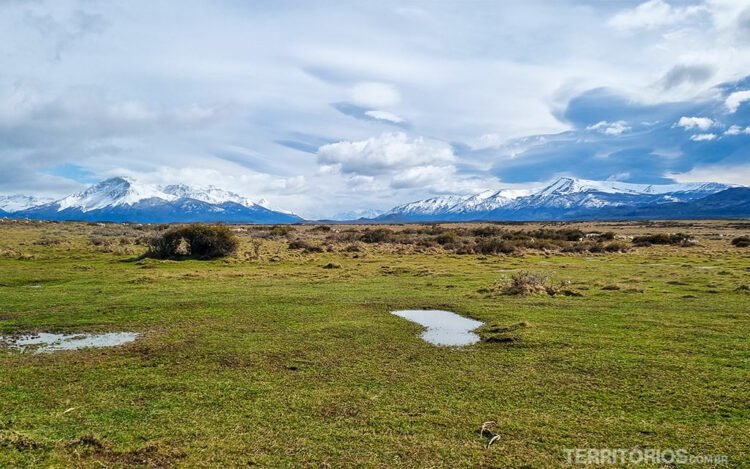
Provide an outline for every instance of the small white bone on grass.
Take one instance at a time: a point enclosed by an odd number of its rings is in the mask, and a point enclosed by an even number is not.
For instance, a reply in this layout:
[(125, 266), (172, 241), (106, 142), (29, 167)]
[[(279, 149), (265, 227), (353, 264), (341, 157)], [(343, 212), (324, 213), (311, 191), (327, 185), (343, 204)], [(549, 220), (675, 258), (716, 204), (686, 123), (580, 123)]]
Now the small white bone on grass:
[(500, 439), (500, 435), (494, 435), (489, 441), (487, 445), (487, 449), (488, 448), (493, 444)]
[(486, 431), (488, 432), (490, 431), (490, 427), (494, 427), (498, 424), (494, 421), (487, 421), (482, 424), (480, 431), (480, 435), (483, 435)]

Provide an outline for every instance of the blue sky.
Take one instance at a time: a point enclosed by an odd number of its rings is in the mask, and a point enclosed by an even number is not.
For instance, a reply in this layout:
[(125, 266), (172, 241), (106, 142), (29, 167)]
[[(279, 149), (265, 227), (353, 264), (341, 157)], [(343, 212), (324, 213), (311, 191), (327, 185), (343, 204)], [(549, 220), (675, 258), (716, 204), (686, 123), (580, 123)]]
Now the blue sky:
[(490, 188), (538, 185), (561, 175), (636, 182), (711, 181), (750, 184), (750, 25), (750, 0), (642, 1), (392, 1), (312, 2), (164, 1), (29, 0), (0, 2), (0, 192), (61, 196), (109, 176), (126, 175), (151, 183), (213, 184), (311, 218), (359, 208), (389, 208), (400, 203), (441, 194), (467, 194)]

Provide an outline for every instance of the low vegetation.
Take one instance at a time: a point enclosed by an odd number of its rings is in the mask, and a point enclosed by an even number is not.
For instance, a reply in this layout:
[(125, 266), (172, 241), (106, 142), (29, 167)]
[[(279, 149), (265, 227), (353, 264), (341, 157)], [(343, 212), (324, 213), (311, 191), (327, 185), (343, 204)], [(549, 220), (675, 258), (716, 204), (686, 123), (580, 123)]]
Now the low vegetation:
[[(34, 355), (0, 347), (0, 467), (565, 467), (565, 448), (685, 448), (691, 455), (724, 454), (730, 467), (750, 467), (747, 441), (750, 394), (750, 323), (747, 251), (731, 245), (733, 239), (748, 235), (746, 222), (721, 221), (353, 226), (230, 226), (217, 228), (238, 243), (234, 254), (211, 260), (186, 249), (187, 235), (177, 255), (131, 261), (148, 250), (150, 240), (187, 227), (39, 222), (0, 220), (0, 336), (45, 331), (67, 333), (138, 332), (138, 339), (124, 346)], [(476, 332), (483, 340), (461, 349), (434, 346), (421, 339), (422, 328), (389, 313), (396, 309), (451, 310), (484, 323)], [(686, 250), (679, 244), (631, 245), (634, 237), (681, 232), (700, 243)], [(616, 242), (628, 252), (597, 251)]]

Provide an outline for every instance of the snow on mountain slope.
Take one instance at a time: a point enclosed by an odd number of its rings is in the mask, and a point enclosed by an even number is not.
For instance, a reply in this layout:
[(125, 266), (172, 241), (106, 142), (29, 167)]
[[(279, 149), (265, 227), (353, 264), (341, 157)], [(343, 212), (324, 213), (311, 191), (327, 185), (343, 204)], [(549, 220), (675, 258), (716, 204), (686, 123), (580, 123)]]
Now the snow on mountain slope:
[(9, 213), (25, 210), (32, 207), (52, 202), (52, 199), (23, 195), (10, 195), (6, 196), (0, 195), (0, 210)]
[(504, 189), (494, 192), (489, 190), (468, 198), (461, 204), (452, 208), (452, 212), (490, 211), (511, 205), (516, 199), (527, 196), (533, 192), (527, 189)]
[(451, 208), (465, 201), (469, 197), (463, 196), (440, 196), (406, 204), (396, 207), (385, 213), (384, 216), (397, 213), (400, 214), (417, 214), (424, 215), (444, 213)]
[(599, 192), (613, 194), (662, 194), (680, 192), (703, 191), (718, 191), (731, 187), (727, 185), (715, 183), (700, 183), (666, 184), (662, 185), (626, 183), (617, 181), (597, 181), (565, 177), (557, 180), (536, 194), (542, 196), (552, 194), (565, 194), (585, 192)]
[(157, 187), (136, 182), (130, 178), (116, 177), (101, 182), (83, 191), (64, 198), (57, 202), (58, 211), (69, 209), (78, 209), (84, 213), (89, 211), (112, 207), (133, 205), (146, 199), (155, 198), (171, 202), (179, 197), (164, 192)]
[(223, 190), (214, 186), (209, 186), (205, 188), (196, 188), (181, 184), (163, 186), (162, 191), (167, 194), (180, 198), (189, 198), (213, 204), (218, 204), (226, 202), (233, 202), (248, 207), (253, 207), (258, 205), (249, 199), (241, 196), (235, 193)]
[(268, 209), (241, 196), (215, 187), (197, 188), (181, 185), (162, 187), (140, 183), (126, 177), (118, 177), (103, 181), (83, 191), (54, 202), (36, 206), (18, 212), (13, 215), (37, 219), (157, 223), (223, 222), (232, 223), (295, 223), (303, 220), (298, 216)]
[(615, 181), (596, 181), (563, 177), (537, 190), (502, 190), (495, 192), (487, 191), (471, 196), (446, 196), (422, 200), (398, 206), (379, 218), (384, 219), (402, 219), (407, 220), (411, 217), (423, 221), (427, 218), (440, 216), (447, 220), (474, 219), (502, 212), (508, 216), (515, 213), (522, 217), (534, 213), (544, 213), (546, 217), (551, 213), (563, 213), (562, 211), (603, 209), (609, 207), (643, 206), (652, 204), (693, 201), (730, 188), (734, 186), (716, 183), (696, 183), (659, 185), (626, 183)]

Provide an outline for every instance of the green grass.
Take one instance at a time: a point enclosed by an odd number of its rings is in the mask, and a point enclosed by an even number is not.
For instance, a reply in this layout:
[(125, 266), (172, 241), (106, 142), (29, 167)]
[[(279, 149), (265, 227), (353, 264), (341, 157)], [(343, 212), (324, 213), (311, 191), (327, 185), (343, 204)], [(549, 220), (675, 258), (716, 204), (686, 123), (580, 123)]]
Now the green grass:
[[(33, 355), (0, 349), (0, 466), (128, 466), (133, 465), (306, 467), (554, 467), (566, 464), (564, 448), (684, 448), (691, 454), (726, 454), (732, 467), (750, 466), (750, 295), (735, 288), (750, 283), (747, 251), (649, 247), (625, 254), (575, 256), (530, 254), (523, 257), (402, 254), (371, 251), (359, 259), (345, 253), (297, 254), (278, 260), (159, 261), (125, 262), (129, 255), (101, 252), (85, 242), (88, 238), (72, 229), (61, 245), (33, 245), (46, 228), (0, 226), (0, 247), (14, 252), (0, 257), (0, 334), (36, 331), (137, 331), (142, 336), (124, 347)], [(514, 343), (483, 343), (460, 349), (431, 346), (419, 339), (420, 327), (390, 314), (391, 309), (445, 308), (491, 324), (506, 325), (527, 322)], [(584, 294), (580, 297), (517, 297), (483, 293), (505, 276), (521, 270), (542, 272)], [(495, 419), (501, 440), (488, 449), (478, 427)], [(341, 265), (341, 269), (322, 269), (330, 261)], [(616, 284), (620, 290), (601, 289)]]

